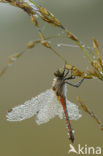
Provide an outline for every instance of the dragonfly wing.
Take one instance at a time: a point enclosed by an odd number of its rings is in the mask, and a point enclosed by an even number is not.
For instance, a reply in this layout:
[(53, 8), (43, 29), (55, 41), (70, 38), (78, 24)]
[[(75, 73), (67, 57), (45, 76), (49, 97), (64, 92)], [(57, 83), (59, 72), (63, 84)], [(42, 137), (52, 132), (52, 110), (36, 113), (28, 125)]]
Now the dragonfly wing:
[[(36, 120), (37, 124), (42, 124), (48, 122), (48, 121), (56, 116), (60, 116), (58, 117), (62, 119), (64, 114), (62, 106), (58, 100), (57, 101), (57, 96), (56, 96), (54, 91), (51, 89), (49, 89), (44, 92), (35, 97), (34, 97), (30, 100), (26, 101), (24, 104), (20, 105), (17, 106), (13, 108), (7, 113), (6, 117), (8, 121), (21, 121), (30, 118), (35, 115), (36, 115)], [(67, 101), (67, 105), (68, 113), (70, 117), (71, 120), (76, 120), (80, 118), (81, 116), (80, 112), (77, 106), (69, 101)]]
[(40, 109), (42, 109), (45, 105), (46, 104), (47, 106), (47, 102), (48, 96), (50, 96), (51, 89), (49, 90), (47, 90), (44, 92), (35, 97), (34, 97), (30, 100), (26, 101), (24, 104), (20, 105), (17, 106), (11, 109), (12, 110), (8, 112), (6, 116), (7, 120), (10, 121), (20, 121), (30, 118), (35, 115), (38, 114), (36, 113), (40, 111)]
[(45, 106), (41, 108), (37, 115), (36, 116), (36, 123), (38, 124), (42, 124), (48, 122), (48, 121), (56, 116), (60, 116), (58, 117), (62, 119), (63, 117), (63, 109), (59, 101), (58, 101), (54, 91), (51, 89), (50, 91), (49, 89), (49, 94), (50, 94), (46, 100), (45, 102)]
[(66, 100), (67, 106), (68, 114), (70, 118), (70, 120), (77, 120), (82, 116), (79, 109), (78, 110), (78, 106), (71, 102), (67, 100), (67, 102)]

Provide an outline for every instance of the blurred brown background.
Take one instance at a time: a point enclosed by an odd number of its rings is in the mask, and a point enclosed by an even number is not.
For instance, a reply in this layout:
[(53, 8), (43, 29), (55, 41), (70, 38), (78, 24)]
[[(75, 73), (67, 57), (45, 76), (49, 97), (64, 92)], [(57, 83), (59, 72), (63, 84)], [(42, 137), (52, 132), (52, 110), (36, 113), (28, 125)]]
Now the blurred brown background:
[[(68, 155), (67, 153), (69, 149), (69, 143), (67, 134), (67, 130), (65, 127), (65, 121), (60, 119), (56, 118), (52, 120), (48, 123), (40, 126), (36, 125), (34, 118), (18, 123), (11, 123), (7, 122), (5, 116), (9, 108), (10, 108), (23, 103), (27, 100), (51, 87), (52, 82), (53, 78), (53, 72), (63, 65), (63, 62), (49, 50), (41, 46), (36, 46), (35, 48), (29, 51), (22, 56), (0, 79), (0, 156), (35, 156), (33, 155), (42, 156), (58, 156)], [(95, 38), (99, 41), (101, 50), (103, 53), (103, 16), (103, 0), (84, 0), (71, 0), (41, 0), (37, 3), (42, 5), (52, 12), (68, 29), (79, 37), (79, 39), (90, 46), (91, 46), (91, 39)], [(30, 20), (27, 14), (21, 10), (17, 8), (12, 7), (6, 4), (0, 4), (0, 70), (4, 67), (7, 61), (9, 55), (11, 55), (16, 52), (23, 50), (27, 42), (31, 40), (39, 39), (39, 35)], [(76, 96), (80, 96), (90, 109), (95, 111), (99, 118), (103, 120), (103, 82), (96, 80), (86, 80), (80, 88), (77, 89), (70, 86), (68, 86), (68, 98), (75, 103), (77, 103)], [(75, 131), (75, 144), (76, 149), (78, 144), (92, 146), (98, 146), (102, 147), (103, 143), (103, 132), (101, 132), (93, 119), (89, 118), (90, 117), (83, 112), (83, 117), (77, 121), (72, 121), (72, 126)], [(76, 65), (82, 69), (88, 69), (88, 60), (84, 55), (79, 48), (71, 48), (65, 47), (59, 48), (53, 43), (71, 43), (71, 41), (63, 38), (51, 40), (53, 46), (65, 57), (73, 64)], [(47, 36), (54, 35), (59, 33), (62, 34), (62, 32), (56, 28), (42, 22), (40, 22), (41, 27), (44, 32)]]

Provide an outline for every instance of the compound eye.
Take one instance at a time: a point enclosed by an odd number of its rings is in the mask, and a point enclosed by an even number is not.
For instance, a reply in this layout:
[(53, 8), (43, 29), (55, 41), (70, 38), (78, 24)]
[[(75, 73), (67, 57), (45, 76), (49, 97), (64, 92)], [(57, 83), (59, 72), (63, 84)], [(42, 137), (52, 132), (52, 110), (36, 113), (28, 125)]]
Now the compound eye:
[(54, 75), (57, 77), (63, 77), (64, 73), (64, 70), (61, 68), (55, 72)]

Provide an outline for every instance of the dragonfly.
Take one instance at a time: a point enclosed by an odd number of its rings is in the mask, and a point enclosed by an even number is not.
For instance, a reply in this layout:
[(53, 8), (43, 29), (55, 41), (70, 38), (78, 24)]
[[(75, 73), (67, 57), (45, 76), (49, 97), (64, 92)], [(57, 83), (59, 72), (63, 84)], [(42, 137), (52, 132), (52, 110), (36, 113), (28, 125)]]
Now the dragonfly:
[(68, 131), (69, 137), (69, 139), (73, 144), (74, 140), (74, 136), (70, 121), (72, 120), (76, 120), (80, 118), (82, 116), (80, 110), (77, 108), (79, 107), (67, 99), (67, 84), (68, 84), (74, 87), (79, 87), (83, 81), (85, 79), (81, 79), (77, 84), (73, 84), (68, 80), (75, 79), (75, 78), (71, 73), (69, 76), (70, 71), (65, 69), (59, 69), (54, 73), (55, 77), (53, 80), (52, 87), (53, 88), (48, 89), (45, 91), (27, 101), (23, 104), (17, 106), (9, 110), (6, 116), (6, 118), (7, 120), (12, 122), (15, 121), (15, 122), (20, 121), (31, 118), (31, 117), (35, 116), (35, 120), (38, 125), (46, 123), (51, 119), (57, 116), (61, 119), (65, 118), (66, 123)]

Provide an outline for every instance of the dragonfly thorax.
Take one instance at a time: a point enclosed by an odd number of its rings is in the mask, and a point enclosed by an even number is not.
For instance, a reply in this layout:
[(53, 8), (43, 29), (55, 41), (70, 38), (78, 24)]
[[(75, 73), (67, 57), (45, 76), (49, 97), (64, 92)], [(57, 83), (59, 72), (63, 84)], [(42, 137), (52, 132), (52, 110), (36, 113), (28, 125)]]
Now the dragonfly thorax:
[(57, 96), (64, 97), (66, 96), (66, 90), (67, 92), (66, 85), (63, 79), (59, 78), (54, 78), (52, 86), (52, 88), (55, 92)]

